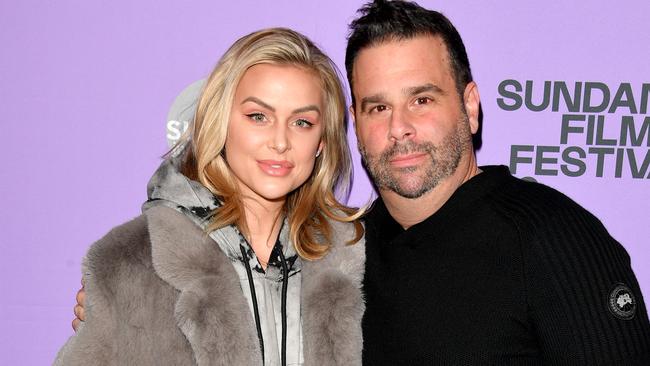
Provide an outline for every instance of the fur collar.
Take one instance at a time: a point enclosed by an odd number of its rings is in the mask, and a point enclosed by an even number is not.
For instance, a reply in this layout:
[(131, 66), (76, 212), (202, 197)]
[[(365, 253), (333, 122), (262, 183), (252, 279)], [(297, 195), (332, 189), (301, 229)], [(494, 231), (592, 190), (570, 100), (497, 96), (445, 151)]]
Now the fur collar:
[[(190, 343), (198, 365), (261, 365), (262, 361), (253, 318), (232, 265), (213, 240), (184, 215), (172, 209), (160, 206), (150, 208), (145, 212), (152, 246), (152, 262), (157, 275), (180, 292), (175, 309), (175, 317), (178, 325)], [(365, 308), (361, 291), (365, 257), (364, 242), (347, 247), (344, 243), (353, 236), (353, 225), (332, 222), (335, 245), (324, 259), (303, 263), (302, 306), (305, 365), (361, 365), (361, 319)]]

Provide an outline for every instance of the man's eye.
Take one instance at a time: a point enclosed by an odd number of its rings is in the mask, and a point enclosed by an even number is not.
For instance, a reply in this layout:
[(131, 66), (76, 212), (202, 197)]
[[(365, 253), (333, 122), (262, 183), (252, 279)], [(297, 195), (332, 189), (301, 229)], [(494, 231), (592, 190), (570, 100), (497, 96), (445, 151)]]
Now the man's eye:
[(384, 105), (378, 105), (372, 108), (371, 108), (370, 112), (382, 112), (386, 110), (388, 108)]
[(247, 117), (253, 121), (256, 122), (261, 123), (259, 122), (264, 122), (266, 121), (266, 117), (264, 114), (260, 113), (249, 113), (251, 114), (246, 114)]
[(314, 125), (310, 122), (308, 120), (302, 119), (298, 119), (295, 123), (296, 126), (304, 128), (308, 128)]
[(426, 104), (431, 102), (432, 100), (430, 98), (426, 97), (418, 97), (416, 100), (416, 104)]

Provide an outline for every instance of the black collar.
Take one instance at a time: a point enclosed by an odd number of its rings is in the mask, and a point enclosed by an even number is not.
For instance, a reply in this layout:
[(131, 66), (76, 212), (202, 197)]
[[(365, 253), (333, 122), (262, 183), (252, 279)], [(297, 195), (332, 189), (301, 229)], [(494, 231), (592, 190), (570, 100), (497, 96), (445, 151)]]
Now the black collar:
[(512, 177), (506, 166), (485, 166), (480, 168), (482, 172), (461, 185), (441, 208), (420, 223), (416, 224), (405, 230), (393, 218), (388, 211), (381, 197), (375, 200), (365, 217), (368, 241), (389, 243), (401, 236), (408, 238), (424, 229), (430, 232), (434, 228), (444, 229), (440, 223), (448, 222), (460, 213), (464, 212), (471, 205), (488, 193), (501, 186)]

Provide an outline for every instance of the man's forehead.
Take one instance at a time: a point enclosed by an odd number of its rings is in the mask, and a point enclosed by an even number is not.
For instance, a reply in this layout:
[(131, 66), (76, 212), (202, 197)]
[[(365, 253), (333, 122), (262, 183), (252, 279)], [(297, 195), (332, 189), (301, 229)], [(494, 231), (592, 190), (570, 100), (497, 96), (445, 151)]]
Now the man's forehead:
[[(352, 72), (354, 92), (369, 86), (382, 83), (382, 77), (387, 77), (392, 73), (399, 75), (401, 81), (408, 82), (405, 78), (413, 77), (412, 86), (423, 84), (424, 80), (419, 79), (425, 75), (435, 78), (441, 78), (452, 74), (447, 50), (443, 41), (439, 36), (422, 35), (407, 39), (390, 39), (362, 49), (354, 61)], [(401, 85), (400, 89), (407, 86)], [(426, 80), (430, 82), (435, 80)]]
[[(429, 53), (444, 54), (446, 58), (448, 51), (445, 43), (440, 35), (422, 34), (408, 38), (402, 37), (389, 37), (376, 42), (374, 42), (360, 49), (354, 61), (353, 66), (355, 65), (364, 54), (386, 52), (396, 50), (414, 48), (420, 47), (426, 49)], [(394, 54), (392, 56), (399, 59), (399, 55)]]

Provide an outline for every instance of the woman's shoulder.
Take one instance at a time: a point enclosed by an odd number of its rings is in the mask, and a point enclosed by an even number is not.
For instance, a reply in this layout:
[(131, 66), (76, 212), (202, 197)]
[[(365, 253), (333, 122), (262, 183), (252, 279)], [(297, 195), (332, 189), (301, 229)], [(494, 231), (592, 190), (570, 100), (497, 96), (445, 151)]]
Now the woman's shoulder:
[(146, 216), (143, 214), (125, 223), (112, 228), (106, 235), (91, 245), (84, 259), (83, 268), (84, 274), (92, 276), (94, 282), (108, 282), (109, 277), (114, 277), (120, 268), (131, 266), (140, 266), (149, 267), (151, 262), (151, 251)]
[[(333, 247), (346, 247), (352, 242), (354, 242), (357, 235), (357, 229), (356, 227), (357, 223), (363, 225), (362, 221), (344, 222), (332, 219), (329, 219), (329, 225), (330, 223), (332, 237), (333, 239), (331, 243)], [(360, 239), (357, 243), (363, 245), (364, 241), (364, 237), (362, 235)]]
[(363, 236), (356, 242), (356, 233), (355, 222), (345, 222), (329, 219), (331, 230), (331, 240), (330, 247), (327, 253), (323, 258), (313, 261), (313, 268), (319, 270), (324, 270), (328, 268), (336, 268), (346, 274), (361, 278), (363, 275), (365, 263), (365, 240)]
[[(174, 248), (197, 247), (196, 243), (205, 239), (203, 231), (183, 214), (171, 208), (160, 206), (147, 209), (143, 214), (125, 223), (115, 227), (90, 247), (83, 261), (83, 274), (88, 294), (108, 298), (134, 283), (146, 283), (152, 285), (161, 279), (165, 280), (166, 276), (161, 276), (160, 269), (175, 268), (179, 261), (167, 258), (175, 254)], [(186, 268), (196, 261), (196, 258), (205, 258), (204, 252), (196, 254), (188, 249), (181, 253), (178, 257), (187, 259)], [(163, 262), (163, 266), (156, 266), (156, 261)], [(178, 246), (179, 242), (187, 245)]]

